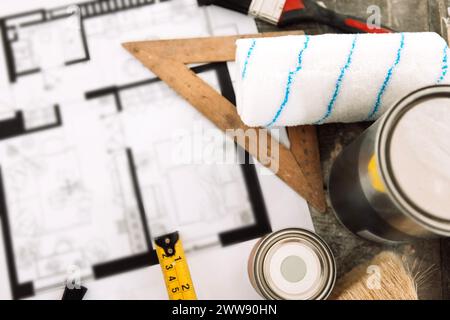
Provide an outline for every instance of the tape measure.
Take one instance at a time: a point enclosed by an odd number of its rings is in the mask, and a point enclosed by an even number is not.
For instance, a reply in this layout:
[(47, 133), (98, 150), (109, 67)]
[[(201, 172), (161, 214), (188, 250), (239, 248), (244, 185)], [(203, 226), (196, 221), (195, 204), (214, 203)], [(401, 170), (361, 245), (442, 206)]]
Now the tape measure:
[(197, 299), (184, 251), (178, 232), (176, 232), (156, 238), (155, 240), (156, 246), (156, 251), (163, 274), (168, 294), (170, 300), (195, 300)]

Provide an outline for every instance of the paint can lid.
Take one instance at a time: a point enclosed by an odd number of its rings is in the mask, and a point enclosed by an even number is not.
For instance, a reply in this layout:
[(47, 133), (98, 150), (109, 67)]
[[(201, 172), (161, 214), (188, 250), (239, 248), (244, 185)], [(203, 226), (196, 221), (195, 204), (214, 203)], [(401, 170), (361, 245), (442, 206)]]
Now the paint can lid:
[(266, 299), (279, 300), (321, 300), (327, 298), (334, 286), (336, 278), (336, 267), (333, 255), (327, 244), (317, 235), (309, 231), (300, 229), (286, 229), (267, 236), (258, 245), (255, 252), (253, 263), (253, 273), (256, 286), (261, 295)]
[(445, 235), (450, 233), (450, 199), (449, 195), (450, 183), (450, 86), (437, 86), (423, 89), (416, 92), (404, 99), (387, 114), (384, 129), (386, 158), (382, 161), (387, 173), (385, 179), (389, 188), (393, 195), (404, 208), (408, 212), (419, 222), (432, 231)]

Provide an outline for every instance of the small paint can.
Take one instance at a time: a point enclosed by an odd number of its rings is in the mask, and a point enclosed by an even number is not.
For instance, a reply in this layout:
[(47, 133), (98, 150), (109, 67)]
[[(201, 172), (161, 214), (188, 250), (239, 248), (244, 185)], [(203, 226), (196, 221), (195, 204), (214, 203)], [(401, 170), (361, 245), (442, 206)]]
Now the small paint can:
[(432, 238), (450, 235), (450, 86), (434, 86), (421, 89), (410, 94), (397, 103), (380, 119), (339, 155), (332, 168), (329, 180), (329, 190), (331, 203), (337, 217), (345, 227), (361, 237), (381, 243), (391, 243), (404, 242), (416, 238)]
[(279, 231), (268, 235), (260, 240), (253, 249), (248, 262), (248, 270), (251, 283), (257, 292), (264, 298), (270, 300), (324, 300), (330, 295), (336, 280), (336, 264), (331, 250), (327, 244), (316, 234), (306, 230), (293, 228)]

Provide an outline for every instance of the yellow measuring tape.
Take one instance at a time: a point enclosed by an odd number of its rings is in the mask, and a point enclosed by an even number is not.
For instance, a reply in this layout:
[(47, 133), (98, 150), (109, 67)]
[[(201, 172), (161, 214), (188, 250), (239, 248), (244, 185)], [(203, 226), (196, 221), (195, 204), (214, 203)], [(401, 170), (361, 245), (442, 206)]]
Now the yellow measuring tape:
[(156, 251), (163, 274), (168, 294), (170, 300), (195, 300), (197, 299), (184, 251), (178, 232), (176, 232), (156, 238), (155, 240), (156, 246)]

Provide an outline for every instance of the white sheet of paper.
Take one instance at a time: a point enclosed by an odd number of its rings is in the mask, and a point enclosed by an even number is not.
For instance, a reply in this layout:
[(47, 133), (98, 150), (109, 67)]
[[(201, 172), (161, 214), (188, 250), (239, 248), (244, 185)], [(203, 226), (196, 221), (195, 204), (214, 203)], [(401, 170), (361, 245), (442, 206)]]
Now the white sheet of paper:
[[(171, 129), (190, 130), (198, 123), (204, 128), (211, 130), (215, 127), (162, 83), (146, 84), (126, 89), (127, 85), (152, 78), (152, 74), (120, 47), (121, 42), (137, 40), (257, 33), (254, 19), (219, 7), (198, 8), (195, 0), (173, 0), (136, 9), (117, 12), (83, 20), (91, 61), (64, 66), (64, 60), (79, 57), (80, 43), (70, 41), (70, 32), (62, 39), (58, 33), (59, 23), (41, 23), (20, 29), (20, 41), (14, 48), (17, 59), (16, 67), (24, 71), (38, 64), (43, 72), (20, 76), (14, 84), (8, 80), (4, 50), (0, 49), (0, 119), (9, 119), (17, 110), (23, 112), (27, 129), (38, 128), (55, 120), (54, 105), (59, 105), (63, 120), (63, 128), (29, 134), (0, 141), (0, 163), (10, 219), (14, 256), (19, 280), (33, 282), (38, 291), (33, 298), (58, 299), (62, 296), (65, 264), (88, 260), (93, 262), (81, 269), (83, 284), (89, 288), (86, 299), (166, 299), (167, 295), (159, 266), (148, 267), (94, 280), (91, 268), (95, 261), (108, 261), (130, 252), (134, 254), (142, 252), (142, 239), (131, 239), (142, 235), (131, 230), (136, 200), (130, 197), (132, 186), (127, 168), (124, 145), (133, 150), (144, 205), (152, 234), (172, 226), (180, 228), (197, 293), (200, 299), (257, 299), (258, 295), (250, 285), (247, 274), (247, 259), (256, 239), (222, 248), (214, 232), (220, 232), (224, 226), (237, 227), (251, 223), (239, 220), (249, 208), (248, 200), (239, 198), (245, 193), (235, 191), (244, 185), (234, 167), (218, 169), (201, 166), (175, 168), (166, 157), (170, 147)], [(314, 230), (306, 202), (265, 168), (256, 165), (259, 179), (272, 230), (296, 227)], [(72, 1), (62, 0), (5, 0), (0, 3), (0, 14), (7, 15), (70, 5)], [(0, 299), (11, 298), (5, 246), (0, 236)], [(113, 94), (87, 101), (86, 93), (111, 86), (125, 86), (119, 94), (123, 104), (123, 112), (117, 116)], [(201, 177), (215, 177), (224, 183), (223, 193), (215, 184), (205, 189), (211, 191), (205, 198), (196, 193), (210, 183)], [(170, 187), (170, 180), (193, 179), (188, 188)], [(213, 86), (218, 87), (217, 78), (209, 71), (201, 75)], [(206, 201), (204, 211), (196, 211), (196, 201)], [(179, 205), (190, 204), (192, 212), (176, 210)], [(116, 185), (120, 187), (123, 198), (118, 206)], [(51, 37), (50, 46), (42, 45), (42, 36)], [(203, 243), (208, 244), (208, 248), (197, 250), (190, 248)], [(287, 135), (283, 131), (279, 139), (288, 146)], [(228, 203), (232, 209), (223, 209), (222, 203)], [(58, 41), (63, 41), (67, 45), (60, 48)], [(204, 268), (213, 261), (214, 268)], [(229, 68), (234, 68), (234, 63), (228, 63)], [(207, 218), (207, 227), (201, 222)], [(231, 78), (236, 73), (230, 69)]]

